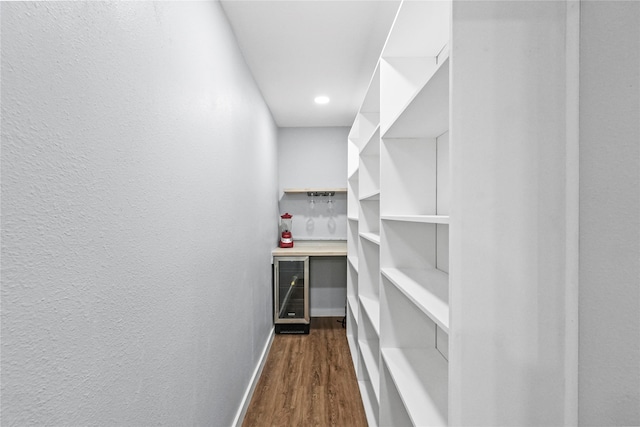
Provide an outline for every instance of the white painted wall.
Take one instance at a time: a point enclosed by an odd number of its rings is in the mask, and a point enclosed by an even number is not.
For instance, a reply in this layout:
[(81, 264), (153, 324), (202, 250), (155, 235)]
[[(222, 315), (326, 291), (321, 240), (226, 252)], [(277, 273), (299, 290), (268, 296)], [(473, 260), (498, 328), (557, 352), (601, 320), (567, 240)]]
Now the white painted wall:
[(346, 302), (347, 261), (345, 256), (339, 257), (311, 257), (309, 265), (310, 265), (310, 314), (312, 317), (345, 316)]
[(640, 425), (640, 149), (640, 55), (640, 3), (620, 1), (582, 1), (581, 6), (580, 117), (580, 280), (579, 425)]
[(280, 128), (278, 134), (279, 183), (280, 191), (280, 213), (290, 212), (293, 216), (293, 239), (315, 240), (313, 239), (346, 240), (346, 195), (342, 193), (333, 197), (333, 213), (327, 207), (327, 198), (316, 198), (314, 208), (310, 207), (307, 194), (297, 195), (283, 194), (283, 188), (306, 188), (347, 187), (347, 140), (349, 127), (311, 127), (307, 128)]
[(230, 425), (272, 328), (270, 251), (277, 236), (277, 130), (237, 46), (218, 2), (2, 2), (2, 425)]

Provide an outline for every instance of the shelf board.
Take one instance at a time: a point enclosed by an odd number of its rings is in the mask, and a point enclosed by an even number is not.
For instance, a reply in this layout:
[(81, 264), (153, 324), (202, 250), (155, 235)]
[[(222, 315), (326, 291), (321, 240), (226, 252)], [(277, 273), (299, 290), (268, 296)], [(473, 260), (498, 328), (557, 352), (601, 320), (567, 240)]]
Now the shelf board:
[(438, 66), (433, 74), (415, 94), (388, 127), (382, 130), (382, 138), (417, 138), (424, 137), (435, 138), (446, 132), (449, 127), (449, 58), (447, 55)]
[(375, 244), (380, 245), (380, 235), (378, 234), (361, 232), (360, 234), (359, 232), (360, 237), (365, 239)]
[(377, 402), (379, 402), (380, 389), (379, 372), (379, 364), (378, 355), (374, 355), (373, 351), (369, 343), (365, 340), (359, 340), (360, 351), (364, 362), (364, 366), (369, 376)]
[(443, 224), (449, 224), (450, 217), (447, 215), (384, 215), (380, 217), (383, 220), (397, 221), (412, 222), (420, 223)]
[(359, 177), (359, 168), (356, 168), (348, 177), (348, 181), (353, 182), (354, 182), (358, 181)]
[(449, 331), (448, 274), (433, 268), (417, 269), (382, 268), (381, 273), (385, 277), (394, 285), (413, 303), (442, 329), (448, 333)]
[(372, 156), (379, 155), (380, 150), (379, 146), (380, 136), (380, 123), (378, 122), (373, 131), (364, 141), (365, 141), (363, 145), (360, 150), (361, 156)]
[(359, 220), (358, 216), (347, 216), (347, 219), (353, 221), (357, 221)]
[[(359, 380), (358, 382), (360, 393), (366, 416), (369, 425), (373, 426), (377, 426), (377, 416), (379, 407), (378, 402), (372, 402), (370, 398), (368, 388), (371, 384), (370, 381), (365, 381)], [(376, 403), (375, 407), (374, 407), (373, 403)]]
[(357, 114), (351, 126), (348, 136), (348, 141), (352, 143), (357, 147), (359, 146), (358, 140), (359, 128), (360, 116), (361, 115)]
[(378, 337), (380, 336), (380, 311), (379, 302), (373, 298), (360, 295), (360, 303), (371, 322)]
[(357, 296), (349, 295), (347, 298), (348, 303), (349, 307), (353, 314), (355, 319), (356, 323), (358, 322), (358, 315), (359, 309)]
[(380, 190), (378, 189), (374, 191), (364, 195), (358, 199), (361, 201), (375, 201), (380, 199)]
[(380, 72), (379, 63), (378, 63), (371, 78), (361, 106), (359, 111), (363, 113), (379, 113), (380, 105)]
[(286, 188), (282, 191), (287, 194), (294, 194), (312, 192), (322, 192), (320, 193), (328, 192), (343, 193), (347, 193), (347, 188), (342, 188), (328, 187), (326, 188)]
[(411, 349), (383, 348), (381, 351), (383, 360), (387, 367), (411, 420), (414, 425), (424, 426), (431, 425), (448, 425), (448, 365), (445, 359), (435, 350), (421, 348)]
[(349, 134), (349, 140), (358, 148), (358, 152), (361, 152), (363, 148), (375, 132), (377, 126), (379, 126), (380, 118), (380, 114), (377, 112), (369, 112), (359, 111), (354, 122), (351, 130)]
[(357, 274), (358, 270), (358, 257), (353, 255), (349, 256), (347, 258), (349, 262), (353, 267), (355, 270)]
[(357, 355), (358, 357), (357, 341), (353, 335), (349, 334), (347, 334), (347, 339), (349, 348), (351, 355), (353, 365), (355, 370), (357, 371), (357, 359), (358, 361)]

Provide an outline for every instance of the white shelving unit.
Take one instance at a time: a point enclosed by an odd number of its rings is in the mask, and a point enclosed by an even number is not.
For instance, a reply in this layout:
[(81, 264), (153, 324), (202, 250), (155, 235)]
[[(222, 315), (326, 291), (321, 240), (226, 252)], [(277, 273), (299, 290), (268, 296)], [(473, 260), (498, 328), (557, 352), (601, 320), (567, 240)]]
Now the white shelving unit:
[(350, 268), (348, 273), (347, 336), (368, 420), (375, 425), (378, 419), (380, 395), (380, 350), (379, 331), (380, 323), (379, 304), (380, 260), (380, 68), (376, 68), (360, 110), (349, 135), (348, 150), (348, 219), (348, 245), (350, 256)]
[(347, 333), (369, 424), (383, 426), (576, 424), (577, 393), (577, 336), (576, 285), (577, 237), (569, 231), (577, 213), (577, 187), (568, 185), (577, 177), (576, 96), (579, 8), (578, 2), (458, 2), (444, 1), (402, 1), (349, 138), (349, 235), (350, 261)]
[[(348, 262), (347, 271), (347, 301), (346, 320), (347, 338), (357, 378), (362, 378), (361, 358), (358, 343), (358, 325), (359, 307), (358, 298), (359, 292), (358, 287), (359, 255), (358, 243), (359, 239), (359, 171), (358, 157), (360, 152), (359, 143), (359, 119), (351, 129), (348, 138), (348, 149), (347, 210), (347, 258)], [(372, 414), (370, 409), (367, 414)]]
[[(348, 173), (358, 177), (357, 194), (350, 197), (354, 217), (357, 203), (358, 232), (349, 235), (353, 245), (358, 247), (358, 297), (350, 300), (352, 320), (350, 336), (358, 335), (350, 343), (359, 379), (362, 383), (361, 390), (370, 425), (421, 425), (424, 421), (441, 423), (447, 419), (447, 361), (435, 345), (444, 345), (449, 327), (448, 268), (449, 186), (448, 102), (449, 92), (448, 24), (449, 4), (445, 2), (407, 2), (401, 6), (350, 136), (349, 163), (358, 169)], [(413, 42), (418, 34), (428, 47)], [(426, 396), (431, 396), (428, 405), (419, 403)], [(436, 340), (438, 329), (442, 339)]]
[[(446, 2), (405, 2), (401, 6), (381, 57), (381, 122), (380, 187), (381, 239), (380, 346), (387, 391), (381, 396), (379, 417), (382, 425), (398, 425), (395, 420), (409, 420), (409, 425), (446, 425), (448, 421), (448, 362), (436, 348), (438, 327), (443, 336), (449, 331), (449, 246), (448, 241), (450, 188), (449, 183), (449, 60), (448, 51), (450, 5)], [(416, 31), (423, 37), (422, 43), (415, 43)]]

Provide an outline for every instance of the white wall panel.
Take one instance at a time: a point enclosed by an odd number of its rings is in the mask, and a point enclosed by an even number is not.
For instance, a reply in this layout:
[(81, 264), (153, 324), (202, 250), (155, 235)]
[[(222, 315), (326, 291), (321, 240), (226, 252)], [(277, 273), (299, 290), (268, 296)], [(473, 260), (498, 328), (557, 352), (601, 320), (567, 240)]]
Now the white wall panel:
[(8, 425), (230, 425), (271, 330), (271, 287), (270, 252), (277, 235), (277, 166), (276, 127), (238, 48), (218, 2), (2, 2), (2, 422)]

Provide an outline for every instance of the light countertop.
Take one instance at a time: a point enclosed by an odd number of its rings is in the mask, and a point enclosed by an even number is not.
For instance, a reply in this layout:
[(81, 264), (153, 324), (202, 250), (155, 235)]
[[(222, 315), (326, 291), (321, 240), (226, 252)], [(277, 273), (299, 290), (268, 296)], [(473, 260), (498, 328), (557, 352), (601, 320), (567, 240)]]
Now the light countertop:
[(275, 257), (294, 256), (347, 256), (347, 242), (344, 240), (302, 240), (298, 241), (294, 240), (294, 248), (274, 248), (271, 255)]

